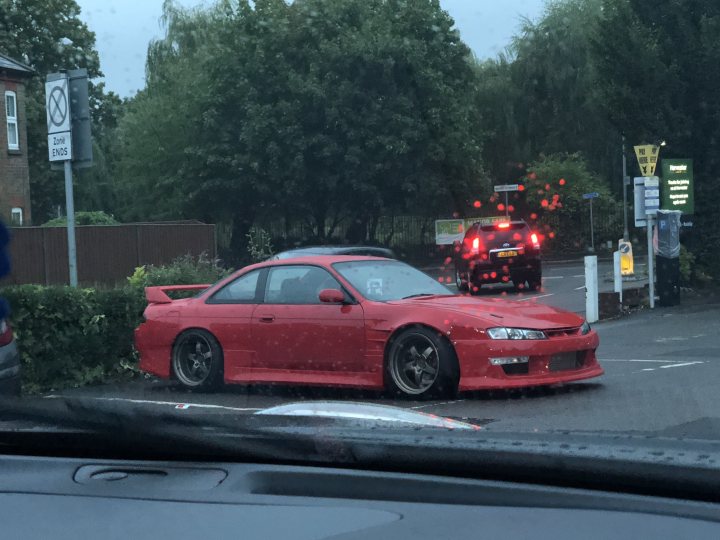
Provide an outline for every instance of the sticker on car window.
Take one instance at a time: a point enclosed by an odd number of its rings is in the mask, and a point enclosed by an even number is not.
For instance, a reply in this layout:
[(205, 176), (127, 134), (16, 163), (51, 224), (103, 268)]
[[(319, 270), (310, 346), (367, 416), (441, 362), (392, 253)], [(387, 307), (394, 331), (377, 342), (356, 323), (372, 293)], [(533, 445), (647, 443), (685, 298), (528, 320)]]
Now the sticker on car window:
[(380, 278), (373, 278), (367, 280), (366, 285), (366, 291), (368, 296), (382, 296), (383, 292), (383, 280)]

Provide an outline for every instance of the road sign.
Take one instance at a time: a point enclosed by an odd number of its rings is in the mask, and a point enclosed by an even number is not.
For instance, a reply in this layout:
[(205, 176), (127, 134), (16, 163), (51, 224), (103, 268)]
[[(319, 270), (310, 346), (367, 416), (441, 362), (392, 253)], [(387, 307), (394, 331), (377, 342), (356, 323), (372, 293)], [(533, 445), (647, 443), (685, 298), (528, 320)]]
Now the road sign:
[(445, 220), (435, 220), (435, 227), (436, 245), (451, 245), (456, 241), (463, 241), (465, 230), (465, 224), (463, 219), (449, 219)]
[(618, 249), (620, 256), (621, 276), (630, 276), (634, 275), (634, 260), (633, 256), (632, 245), (629, 241), (625, 241), (624, 239), (620, 239), (618, 243)]
[(644, 185), (645, 181), (645, 177), (634, 177), (634, 219), (636, 227), (645, 227), (647, 222), (645, 211)]
[(508, 184), (504, 185), (496, 185), (494, 186), (494, 190), (496, 193), (505, 192), (519, 191), (519, 184)]
[(49, 134), (71, 131), (71, 123), (70, 104), (68, 90), (68, 82), (67, 78), (63, 78), (46, 82), (45, 86), (46, 92), (46, 106), (48, 133)]
[(662, 159), (662, 194), (661, 207), (665, 210), (679, 210), (685, 215), (692, 215), (694, 212), (694, 190), (693, 159)]
[(45, 85), (46, 95), (46, 112), (48, 132), (48, 153), (49, 161), (63, 161), (72, 159), (71, 113), (67, 77), (63, 74), (58, 74), (58, 78), (47, 81)]
[(660, 183), (658, 177), (646, 177), (644, 185), (644, 198), (645, 214), (654, 216), (660, 208)]
[(643, 177), (650, 177), (654, 176), (658, 158), (659, 148), (657, 145), (640, 145), (638, 146), (634, 146), (634, 148), (641, 173)]
[(587, 193), (582, 195), (583, 199), (592, 199), (600, 197), (598, 192), (593, 192), (591, 193)]
[(48, 135), (48, 141), (49, 159), (51, 162), (56, 161), (63, 161), (71, 159), (72, 155), (72, 137), (70, 132), (62, 132)]

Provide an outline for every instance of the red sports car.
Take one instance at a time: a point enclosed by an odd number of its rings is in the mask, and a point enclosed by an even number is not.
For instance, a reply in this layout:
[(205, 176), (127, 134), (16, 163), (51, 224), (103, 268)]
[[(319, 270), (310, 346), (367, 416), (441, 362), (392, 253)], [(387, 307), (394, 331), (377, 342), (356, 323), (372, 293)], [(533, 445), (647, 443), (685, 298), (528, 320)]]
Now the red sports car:
[[(411, 396), (434, 395), (456, 391), (521, 387), (561, 383), (596, 377), (604, 373), (594, 354), (599, 344), (598, 336), (580, 316), (541, 304), (459, 296), (416, 268), (395, 260), (356, 256), (314, 256), (286, 260), (270, 261), (246, 267), (214, 285), (150, 287), (145, 290), (149, 304), (144, 313), (145, 321), (135, 330), (135, 342), (140, 355), (140, 369), (163, 378), (172, 377), (188, 388), (211, 389), (222, 383), (271, 383), (338, 386), (381, 389)], [(202, 290), (193, 298), (171, 300), (166, 292), (192, 289)]]

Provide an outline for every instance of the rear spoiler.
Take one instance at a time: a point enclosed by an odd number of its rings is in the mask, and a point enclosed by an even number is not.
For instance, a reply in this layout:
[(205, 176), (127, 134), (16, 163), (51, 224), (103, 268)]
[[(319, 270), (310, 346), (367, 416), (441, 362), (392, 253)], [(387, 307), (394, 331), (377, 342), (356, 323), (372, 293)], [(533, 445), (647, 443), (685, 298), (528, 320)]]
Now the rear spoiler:
[(197, 284), (193, 285), (181, 285), (145, 287), (145, 295), (149, 304), (165, 304), (170, 303), (173, 301), (166, 293), (166, 291), (173, 291), (204, 290), (212, 286), (209, 284)]

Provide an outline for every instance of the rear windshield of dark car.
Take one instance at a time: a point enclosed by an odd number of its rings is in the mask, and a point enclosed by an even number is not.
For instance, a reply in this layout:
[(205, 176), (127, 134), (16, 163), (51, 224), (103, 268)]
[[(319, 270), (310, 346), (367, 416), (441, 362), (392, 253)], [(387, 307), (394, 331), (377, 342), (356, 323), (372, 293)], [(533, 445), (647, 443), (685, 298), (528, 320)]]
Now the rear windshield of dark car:
[(511, 223), (508, 228), (499, 229), (496, 225), (473, 226), (468, 232), (468, 237), (472, 238), (478, 235), (480, 232), (484, 242), (490, 244), (499, 244), (515, 242), (526, 242), (530, 231), (528, 225), (524, 223)]

